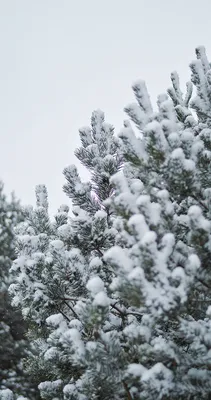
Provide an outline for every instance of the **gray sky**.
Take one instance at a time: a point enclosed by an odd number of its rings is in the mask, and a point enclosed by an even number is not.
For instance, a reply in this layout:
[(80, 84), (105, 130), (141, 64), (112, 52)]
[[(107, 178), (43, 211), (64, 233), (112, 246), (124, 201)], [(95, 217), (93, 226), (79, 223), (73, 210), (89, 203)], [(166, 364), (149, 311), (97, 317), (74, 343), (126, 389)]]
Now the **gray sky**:
[[(197, 45), (205, 44), (209, 56), (211, 52), (210, 44), (211, 30), (210, 18), (211, 10), (210, 0), (147, 0), (0, 0), (0, 178), (4, 181), (7, 193), (14, 189), (23, 204), (34, 204), (34, 188), (36, 184), (45, 183), (48, 187), (51, 212), (55, 211), (61, 203), (70, 203), (62, 191), (63, 180), (62, 169), (69, 164), (75, 163), (74, 150), (79, 143), (78, 128), (88, 124), (92, 110), (99, 108), (105, 111), (107, 121), (115, 125), (117, 133), (120, 129), (124, 118), (123, 107), (133, 99), (131, 83), (138, 78), (146, 79), (153, 103), (156, 99), (156, 95), (166, 90), (170, 83), (169, 75), (172, 70), (178, 70), (183, 85), (189, 77), (188, 65), (195, 56), (194, 50)], [(82, 176), (87, 176), (81, 167)]]

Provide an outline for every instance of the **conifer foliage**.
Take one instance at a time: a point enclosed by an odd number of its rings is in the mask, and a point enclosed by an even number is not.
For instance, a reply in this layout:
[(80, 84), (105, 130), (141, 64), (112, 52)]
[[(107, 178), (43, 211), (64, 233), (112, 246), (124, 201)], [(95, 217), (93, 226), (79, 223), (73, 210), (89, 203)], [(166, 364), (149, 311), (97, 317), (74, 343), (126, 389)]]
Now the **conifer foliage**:
[(9, 201), (4, 194), (4, 188), (2, 183), (0, 183), (0, 390), (5, 390), (8, 395), (12, 389), (17, 394), (23, 394), (30, 393), (33, 397), (33, 388), (29, 379), (24, 372), (23, 359), (27, 357), (29, 352), (29, 344), (25, 337), (26, 329), (20, 310), (14, 309), (11, 305), (11, 300), (8, 293), (8, 287), (12, 281), (12, 277), (9, 273), (10, 268), (15, 258), (15, 243), (14, 239), (15, 231), (15, 226), (23, 219), (20, 206), (13, 195)]
[[(119, 148), (119, 141), (114, 135), (114, 128), (105, 122), (103, 113), (99, 110), (92, 114), (91, 123), (91, 128), (80, 129), (81, 147), (76, 150), (76, 155), (89, 170), (91, 177), (91, 183), (83, 183), (74, 165), (65, 168), (64, 173), (66, 180), (64, 190), (72, 201), (72, 217), (68, 218), (68, 207), (64, 205), (58, 211), (53, 222), (49, 220), (47, 192), (45, 186), (41, 185), (36, 188), (37, 204), (36, 209), (26, 208), (25, 213), (25, 220), (18, 228), (17, 244), (19, 256), (13, 265), (12, 271), (17, 277), (16, 283), (10, 286), (10, 291), (13, 295), (13, 305), (21, 305), (24, 317), (28, 320), (31, 326), (30, 334), (39, 353), (39, 357), (34, 357), (30, 360), (29, 371), (37, 377), (38, 383), (45, 379), (39, 386), (43, 397), (52, 398), (56, 396), (62, 396), (63, 390), (67, 392), (71, 373), (78, 385), (85, 369), (83, 357), (77, 367), (75, 357), (79, 357), (81, 350), (80, 341), (77, 337), (83, 329), (86, 340), (92, 341), (98, 334), (98, 318), (106, 320), (106, 313), (101, 304), (104, 300), (108, 303), (106, 294), (103, 290), (95, 306), (88, 293), (87, 282), (92, 275), (102, 287), (104, 281), (107, 286), (111, 283), (112, 273), (103, 260), (104, 252), (112, 246), (115, 242), (116, 231), (113, 227), (113, 217), (109, 207), (102, 203), (113, 194), (113, 189), (109, 178), (121, 168), (122, 160)], [(88, 376), (84, 376), (87, 393), (92, 390), (92, 383)], [(78, 356), (68, 343), (73, 340), (78, 340)], [(96, 361), (90, 359), (90, 363), (94, 365)], [(98, 379), (98, 371), (93, 379)], [(99, 318), (97, 309), (101, 310)], [(80, 389), (73, 390), (80, 393)], [(101, 388), (95, 388), (101, 392)]]
[[(10, 288), (14, 304), (22, 307), (24, 317), (31, 323), (31, 337), (39, 355), (29, 360), (29, 370), (36, 373), (41, 397), (45, 400), (106, 400), (110, 399), (123, 400), (210, 400), (211, 396), (211, 253), (211, 70), (204, 48), (200, 47), (196, 51), (197, 60), (191, 63), (191, 81), (187, 83), (186, 95), (182, 94), (177, 73), (171, 75), (172, 86), (166, 93), (158, 97), (157, 110), (153, 110), (145, 83), (141, 80), (133, 85), (136, 103), (128, 105), (125, 109), (130, 121), (125, 121), (123, 130), (115, 138), (113, 127), (105, 123), (103, 113), (99, 111), (92, 113), (91, 128), (80, 129), (81, 147), (75, 152), (78, 158), (91, 174), (90, 183), (83, 183), (74, 165), (64, 169), (66, 181), (64, 190), (72, 201), (73, 216), (68, 217), (68, 206), (61, 206), (53, 222), (48, 217), (47, 192), (44, 186), (37, 187), (37, 209), (26, 209), (26, 221), (19, 226), (17, 239), (18, 247), (18, 257), (11, 268), (17, 280)], [(136, 135), (133, 128), (134, 123), (138, 131)]]

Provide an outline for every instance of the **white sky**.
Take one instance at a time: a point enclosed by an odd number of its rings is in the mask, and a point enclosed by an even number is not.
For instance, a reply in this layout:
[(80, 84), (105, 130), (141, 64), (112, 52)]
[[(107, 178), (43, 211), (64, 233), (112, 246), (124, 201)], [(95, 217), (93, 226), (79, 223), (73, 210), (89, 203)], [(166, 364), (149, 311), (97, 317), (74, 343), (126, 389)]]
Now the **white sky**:
[[(101, 108), (106, 114), (107, 121), (115, 125), (117, 133), (120, 129), (124, 118), (123, 107), (133, 99), (131, 83), (139, 77), (146, 80), (153, 102), (156, 102), (156, 95), (166, 90), (170, 83), (170, 71), (178, 70), (183, 85), (189, 77), (188, 65), (195, 57), (194, 48), (200, 44), (206, 45), (208, 56), (211, 52), (210, 46), (211, 26), (210, 22), (211, 8), (210, 0), (145, 0), (0, 0), (0, 179), (4, 180), (7, 193), (14, 189), (23, 204), (34, 203), (34, 189), (36, 184), (45, 183), (48, 187), (51, 210), (55, 212), (61, 202), (69, 204), (69, 199), (61, 192), (64, 181), (62, 169), (69, 164), (75, 163), (74, 148), (79, 145), (78, 128), (89, 124), (91, 113), (95, 108)], [(86, 176), (85, 170), (81, 173)]]

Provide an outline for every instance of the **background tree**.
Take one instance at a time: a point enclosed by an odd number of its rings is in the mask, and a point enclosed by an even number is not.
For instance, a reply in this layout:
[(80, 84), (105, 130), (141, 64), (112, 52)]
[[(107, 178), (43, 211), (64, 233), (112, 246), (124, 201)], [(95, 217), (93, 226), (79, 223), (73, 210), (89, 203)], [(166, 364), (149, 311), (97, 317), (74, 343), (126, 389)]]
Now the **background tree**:
[(29, 355), (29, 344), (26, 338), (26, 326), (21, 315), (21, 311), (11, 306), (11, 300), (8, 293), (8, 287), (12, 281), (12, 277), (9, 271), (16, 256), (14, 234), (15, 236), (15, 227), (23, 218), (20, 205), (13, 195), (9, 201), (4, 194), (4, 188), (2, 183), (0, 183), (0, 366), (0, 389), (11, 389), (17, 394), (24, 394), (29, 393), (33, 397), (35, 395), (33, 386), (24, 371), (23, 360)]

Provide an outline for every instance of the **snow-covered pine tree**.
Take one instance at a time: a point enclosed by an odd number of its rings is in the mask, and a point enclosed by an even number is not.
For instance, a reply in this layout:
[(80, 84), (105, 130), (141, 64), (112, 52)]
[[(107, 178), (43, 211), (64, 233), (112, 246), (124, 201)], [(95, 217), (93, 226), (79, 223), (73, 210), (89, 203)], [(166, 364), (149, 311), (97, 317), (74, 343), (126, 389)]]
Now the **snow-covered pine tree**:
[(12, 196), (11, 201), (7, 199), (4, 193), (4, 188), (2, 182), (0, 182), (0, 390), (7, 389), (13, 390), (15, 394), (30, 394), (31, 398), (35, 398), (34, 390), (29, 378), (24, 372), (23, 359), (28, 356), (29, 348), (29, 344), (25, 337), (26, 327), (23, 321), (20, 310), (14, 309), (11, 305), (11, 300), (8, 293), (8, 287), (12, 281), (12, 277), (9, 273), (10, 268), (16, 256), (15, 251), (14, 231), (15, 227), (23, 218), (19, 202)]
[[(44, 398), (51, 398), (56, 395), (62, 399), (128, 399), (167, 400), (175, 398), (182, 400), (209, 399), (211, 390), (210, 383), (210, 295), (209, 257), (210, 229), (210, 165), (207, 161), (210, 156), (209, 114), (204, 121), (205, 112), (201, 101), (201, 113), (195, 106), (209, 86), (204, 84), (203, 48), (196, 52), (201, 55), (198, 61), (191, 64), (193, 83), (202, 81), (202, 87), (197, 83), (197, 97), (191, 103), (197, 112), (197, 120), (192, 116), (189, 105), (191, 94), (191, 84), (187, 85), (188, 91), (184, 100), (181, 94), (177, 74), (172, 74), (173, 87), (169, 92), (173, 98), (173, 102), (165, 95), (158, 98), (158, 113), (153, 113), (145, 86), (141, 81), (133, 87), (139, 105), (127, 107), (128, 112), (139, 129), (142, 136), (138, 139), (127, 121), (121, 135), (125, 159), (124, 177), (121, 172), (111, 178), (116, 193), (105, 204), (120, 217), (113, 222), (116, 229), (116, 245), (104, 253), (103, 264), (111, 273), (109, 277), (116, 276), (111, 283), (96, 269), (86, 285), (88, 292), (86, 297), (77, 302), (74, 309), (77, 315), (74, 325), (64, 326), (64, 320), (52, 317), (47, 321), (57, 329), (53, 330), (49, 338), (50, 347), (44, 355), (52, 361), (65, 355), (70, 359), (73, 367), (72, 377), (66, 385), (60, 380), (42, 383), (40, 389)], [(88, 335), (90, 324), (95, 335)], [(80, 369), (79, 376), (74, 375)]]
[[(113, 188), (109, 178), (121, 169), (122, 163), (121, 153), (119, 149), (119, 141), (114, 135), (114, 128), (105, 122), (103, 113), (98, 110), (92, 114), (91, 123), (91, 128), (80, 129), (81, 147), (76, 150), (76, 155), (89, 172), (92, 180), (88, 183), (82, 183), (75, 166), (65, 168), (64, 173), (66, 180), (64, 190), (73, 202), (73, 216), (68, 218), (68, 206), (61, 206), (53, 222), (48, 217), (48, 204), (46, 188), (42, 185), (36, 188), (37, 206), (35, 210), (29, 208), (25, 210), (26, 221), (19, 225), (17, 239), (19, 256), (13, 265), (12, 270), (16, 277), (16, 282), (10, 288), (13, 298), (13, 304), (21, 305), (24, 317), (29, 321), (31, 328), (30, 334), (39, 355), (29, 359), (29, 370), (32, 375), (36, 376), (43, 399), (84, 398), (90, 397), (95, 393), (102, 400), (105, 391), (113, 392), (112, 387), (102, 385), (102, 380), (96, 367), (101, 355), (97, 350), (94, 357), (89, 358), (93, 350), (87, 348), (87, 355), (83, 356), (83, 347), (86, 342), (93, 343), (98, 336), (98, 328), (107, 315), (108, 308), (107, 297), (103, 290), (99, 297), (96, 291), (95, 298), (96, 304), (92, 304), (87, 283), (92, 276), (94, 282), (98, 285), (98, 289), (111, 283), (113, 272), (103, 260), (104, 252), (114, 244), (116, 232), (113, 228), (113, 216), (109, 207), (103, 204), (105, 200), (113, 195)], [(93, 376), (91, 378), (87, 372), (88, 363)], [(84, 340), (79, 340), (81, 334)], [(73, 340), (74, 347), (70, 346)]]
[[(39, 350), (39, 356), (31, 364), (41, 382), (39, 386), (43, 399), (76, 400), (139, 400), (188, 400), (210, 400), (211, 393), (210, 374), (211, 329), (210, 292), (210, 232), (211, 184), (210, 157), (211, 151), (210, 108), (210, 67), (203, 48), (198, 48), (197, 60), (191, 63), (192, 83), (187, 84), (186, 97), (182, 96), (177, 73), (172, 73), (172, 86), (167, 93), (158, 97), (158, 112), (153, 111), (145, 84), (140, 81), (132, 86), (138, 103), (127, 106), (126, 111), (139, 131), (137, 138), (128, 120), (120, 135), (124, 157), (124, 171), (115, 174), (121, 165), (121, 160), (118, 141), (113, 137), (113, 129), (104, 124), (100, 113), (93, 113), (92, 128), (80, 130), (82, 147), (76, 154), (90, 170), (92, 178), (91, 184), (82, 184), (75, 167), (65, 169), (66, 184), (65, 191), (72, 200), (74, 217), (68, 220), (66, 207), (60, 209), (53, 224), (48, 220), (45, 188), (39, 187), (37, 193), (38, 209), (28, 212), (28, 223), (19, 227), (19, 257), (13, 267), (17, 277), (16, 283), (11, 289), (15, 295), (13, 303), (22, 305), (24, 313), (32, 323), (32, 331)], [(105, 137), (106, 151), (102, 154), (101, 137)], [(196, 96), (192, 99), (192, 84), (196, 87)], [(110, 169), (105, 171), (105, 165), (109, 165)]]
[[(133, 87), (137, 102), (126, 107), (126, 111), (140, 132), (138, 138), (134, 133), (130, 123), (126, 122), (120, 136), (122, 140), (125, 159), (124, 176), (116, 174), (111, 180), (115, 188), (115, 195), (112, 200), (115, 211), (123, 218), (117, 221), (116, 226), (118, 233), (115, 246), (104, 255), (104, 259), (117, 274), (110, 287), (109, 297), (117, 298), (116, 309), (122, 320), (123, 329), (119, 335), (120, 346), (124, 349), (126, 359), (123, 373), (128, 399), (152, 400), (157, 399), (168, 400), (176, 398), (183, 400), (211, 399), (210, 371), (211, 359), (211, 313), (210, 309), (211, 271), (210, 257), (211, 229), (211, 122), (210, 115), (211, 105), (210, 66), (203, 47), (196, 49), (197, 59), (191, 63), (191, 83), (187, 83), (187, 95), (183, 97), (179, 85), (178, 75), (174, 72), (171, 77), (173, 86), (168, 90), (171, 100), (166, 95), (158, 96), (158, 112), (153, 112), (148, 93), (144, 82), (136, 82)], [(191, 101), (192, 89), (192, 82), (196, 90), (196, 95)], [(195, 110), (196, 118), (192, 115), (191, 109)], [(119, 392), (115, 398), (122, 398)]]

